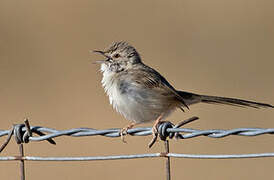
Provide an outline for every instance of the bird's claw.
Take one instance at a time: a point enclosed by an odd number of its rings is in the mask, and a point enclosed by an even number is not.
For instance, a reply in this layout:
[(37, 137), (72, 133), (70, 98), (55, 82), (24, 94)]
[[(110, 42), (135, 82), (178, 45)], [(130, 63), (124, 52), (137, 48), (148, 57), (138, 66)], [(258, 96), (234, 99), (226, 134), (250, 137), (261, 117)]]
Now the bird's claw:
[(125, 127), (121, 129), (120, 132), (121, 139), (123, 143), (127, 143), (125, 139), (125, 136), (128, 134), (127, 131), (129, 128), (127, 127)]

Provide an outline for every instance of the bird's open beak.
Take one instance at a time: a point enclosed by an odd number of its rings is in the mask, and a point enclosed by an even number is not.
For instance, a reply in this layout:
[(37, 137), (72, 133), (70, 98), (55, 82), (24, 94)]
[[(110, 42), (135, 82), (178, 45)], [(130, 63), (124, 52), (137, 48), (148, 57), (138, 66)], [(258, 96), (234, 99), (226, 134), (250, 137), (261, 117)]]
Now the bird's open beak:
[(109, 58), (109, 57), (105, 55), (105, 52), (98, 50), (93, 50), (92, 52), (101, 54), (102, 55), (106, 57), (108, 59), (104, 60), (98, 60), (93, 63), (95, 64), (101, 64), (106, 62)]
[(105, 53), (103, 51), (97, 50), (93, 50), (94, 53), (98, 53), (105, 56)]

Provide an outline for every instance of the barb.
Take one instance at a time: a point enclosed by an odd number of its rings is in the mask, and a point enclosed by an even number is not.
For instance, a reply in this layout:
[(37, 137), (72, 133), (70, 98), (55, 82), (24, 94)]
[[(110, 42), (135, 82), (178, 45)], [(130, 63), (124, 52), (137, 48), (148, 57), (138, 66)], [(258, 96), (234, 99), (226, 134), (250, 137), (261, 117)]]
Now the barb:
[(14, 131), (14, 125), (13, 127), (10, 131), (6, 131), (9, 133), (7, 134), (8, 136), (5, 142), (1, 145), (0, 150), (0, 154), (2, 152), (10, 141)]

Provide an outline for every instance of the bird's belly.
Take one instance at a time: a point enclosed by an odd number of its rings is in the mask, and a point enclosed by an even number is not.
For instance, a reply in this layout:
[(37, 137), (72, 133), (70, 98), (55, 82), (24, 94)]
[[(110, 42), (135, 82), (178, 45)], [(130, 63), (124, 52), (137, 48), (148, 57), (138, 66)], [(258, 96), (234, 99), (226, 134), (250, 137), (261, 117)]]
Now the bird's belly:
[(147, 94), (137, 93), (139, 94), (134, 94), (134, 95), (126, 93), (122, 93), (119, 91), (109, 96), (112, 105), (113, 105), (114, 109), (120, 113), (127, 119), (134, 122), (135, 123), (141, 123), (153, 121), (155, 120), (161, 115), (165, 117), (171, 113), (175, 108), (170, 106), (166, 104), (165, 105), (166, 101), (161, 102), (157, 97), (147, 96)]
[(120, 113), (127, 119), (136, 123), (140, 123), (154, 121), (160, 116), (164, 118), (168, 116), (172, 111), (176, 109), (174, 103), (170, 97), (162, 93), (156, 92), (151, 89), (138, 86), (132, 82), (123, 81), (115, 79), (113, 75), (104, 72), (104, 75), (102, 80), (102, 84), (106, 92), (109, 97), (110, 104), (112, 105), (114, 109)]
[(151, 108), (144, 105), (144, 104), (134, 101), (131, 100), (127, 98), (124, 98), (124, 101), (116, 101), (118, 102), (113, 104), (113, 105), (116, 110), (120, 113), (127, 119), (132, 121), (136, 123), (148, 122), (151, 121), (156, 120), (158, 116), (160, 116), (161, 112), (151, 111)]

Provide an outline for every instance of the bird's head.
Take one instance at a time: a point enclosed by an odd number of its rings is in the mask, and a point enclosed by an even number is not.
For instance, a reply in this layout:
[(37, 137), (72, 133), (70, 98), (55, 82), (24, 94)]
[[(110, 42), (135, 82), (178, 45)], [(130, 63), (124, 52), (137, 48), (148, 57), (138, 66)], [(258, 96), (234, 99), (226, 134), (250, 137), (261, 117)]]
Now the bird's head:
[(122, 41), (123, 42), (117, 42), (113, 43), (110, 47), (103, 51), (98, 50), (94, 50), (95, 53), (99, 53), (105, 57), (105, 59), (103, 60), (96, 61), (96, 63), (101, 64), (101, 70), (104, 71), (108, 70), (109, 71), (117, 73), (131, 68), (136, 64), (141, 63), (141, 59), (138, 53), (135, 48), (127, 43)]

